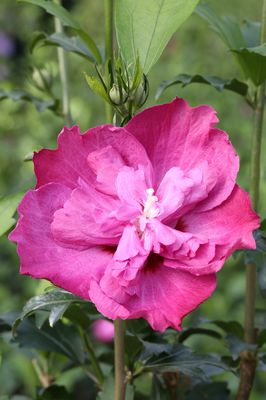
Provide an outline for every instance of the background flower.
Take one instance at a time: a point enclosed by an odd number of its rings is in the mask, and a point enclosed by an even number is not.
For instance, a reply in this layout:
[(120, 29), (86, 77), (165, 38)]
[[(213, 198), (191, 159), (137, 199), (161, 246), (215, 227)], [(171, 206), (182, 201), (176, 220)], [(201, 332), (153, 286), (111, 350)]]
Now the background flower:
[(238, 168), (238, 158), (226, 134), (213, 127), (218, 121), (212, 108), (205, 106), (191, 108), (184, 100), (176, 99), (171, 103), (150, 108), (137, 115), (123, 129), (107, 125), (94, 128), (81, 135), (78, 127), (63, 130), (59, 137), (57, 150), (42, 150), (33, 157), (37, 179), (36, 190), (28, 191), (19, 207), (20, 219), (10, 238), (18, 243), (18, 250), (21, 261), (21, 273), (51, 280), (55, 284), (94, 302), (99, 311), (111, 319), (145, 318), (155, 330), (163, 331), (169, 326), (179, 329), (183, 317), (210, 296), (215, 287), (215, 274), (222, 266), (225, 260), (235, 249), (256, 247), (251, 231), (258, 227), (258, 216), (252, 211), (248, 195), (235, 184)]

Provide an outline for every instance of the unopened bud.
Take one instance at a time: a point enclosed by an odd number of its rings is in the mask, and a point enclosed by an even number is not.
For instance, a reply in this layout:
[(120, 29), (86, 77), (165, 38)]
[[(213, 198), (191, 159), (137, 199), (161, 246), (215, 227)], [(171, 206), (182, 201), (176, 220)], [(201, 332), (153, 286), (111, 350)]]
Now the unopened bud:
[(113, 85), (110, 91), (109, 90), (109, 95), (112, 102), (116, 105), (120, 105), (124, 104), (127, 99), (127, 95), (124, 89), (122, 87), (120, 91), (119, 88), (117, 84), (113, 84)]
[(146, 84), (145, 86), (145, 82), (142, 82), (138, 87), (135, 92), (133, 97), (135, 106), (140, 107), (145, 103), (147, 96), (147, 91), (148, 89)]

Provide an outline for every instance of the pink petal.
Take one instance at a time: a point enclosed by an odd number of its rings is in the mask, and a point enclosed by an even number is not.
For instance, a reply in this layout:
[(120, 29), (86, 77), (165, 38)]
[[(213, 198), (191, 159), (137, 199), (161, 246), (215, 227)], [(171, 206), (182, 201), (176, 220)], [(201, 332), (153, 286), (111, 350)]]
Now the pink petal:
[(137, 281), (131, 295), (127, 293), (129, 288), (124, 288), (120, 286), (118, 281), (110, 277), (110, 272), (107, 270), (99, 285), (95, 280), (91, 286), (90, 295), (98, 310), (107, 317), (113, 319), (120, 318), (124, 319), (145, 318), (154, 330), (163, 331), (168, 327), (172, 327), (179, 331), (183, 317), (193, 310), (210, 296), (215, 288), (216, 284), (216, 279), (215, 274), (196, 276), (186, 272), (165, 267), (160, 256), (152, 255), (146, 267), (141, 271), (141, 275)]
[(210, 209), (219, 204), (228, 197), (233, 189), (238, 169), (238, 158), (233, 147), (230, 142), (226, 133), (216, 129), (211, 129), (218, 121), (214, 110), (208, 106), (201, 106), (192, 108), (182, 99), (176, 98), (173, 102), (149, 108), (138, 114), (126, 125), (125, 129), (134, 135), (144, 146), (153, 165), (155, 177), (155, 181), (158, 185), (168, 170), (173, 167), (180, 167), (184, 172), (188, 171), (202, 163), (207, 161), (210, 166), (210, 171), (214, 176), (216, 180), (216, 184), (211, 192), (208, 201), (204, 200), (203, 206), (205, 210)]
[[(229, 257), (236, 249), (249, 248), (254, 249), (256, 245), (252, 233), (255, 229), (259, 227), (259, 218), (252, 208), (248, 194), (236, 185), (229, 198), (219, 206), (209, 211), (203, 212), (195, 210), (182, 217), (185, 231), (196, 235), (198, 234), (208, 239), (211, 245), (215, 245), (218, 249), (217, 255), (211, 261), (215, 263), (220, 260), (223, 262), (218, 262), (218, 266), (215, 270), (221, 267), (225, 258)], [(207, 271), (204, 268), (197, 271), (204, 274)], [(193, 273), (197, 272), (196, 267)]]
[(54, 239), (59, 243), (65, 246), (72, 247), (78, 246), (86, 248), (97, 245), (108, 245), (112, 246), (117, 245), (122, 234), (125, 224), (116, 218), (116, 211), (120, 206), (119, 200), (96, 190), (90, 185), (79, 180), (79, 187), (73, 190), (69, 199), (65, 202), (63, 207), (59, 209), (55, 212), (51, 228)]
[(58, 184), (51, 183), (44, 186), (37, 190), (29, 191), (24, 197), (18, 209), (20, 214), (20, 218), (16, 228), (10, 235), (10, 239), (18, 243), (18, 251), (21, 262), (21, 273), (37, 278), (47, 279), (56, 285), (65, 289), (79, 296), (89, 299), (88, 293), (92, 276), (100, 280), (106, 266), (113, 256), (113, 253), (102, 247), (94, 247), (83, 251), (79, 251), (72, 249), (64, 248), (56, 244), (51, 234), (50, 227), (54, 212), (59, 208), (63, 206), (65, 201), (69, 198), (71, 190), (65, 186)]
[(76, 187), (80, 177), (86, 182), (95, 183), (95, 165), (90, 168), (89, 165), (93, 160), (88, 159), (88, 155), (93, 152), (102, 150), (109, 146), (114, 150), (111, 151), (118, 152), (125, 165), (131, 166), (137, 168), (140, 164), (144, 166), (149, 176), (150, 173), (150, 163), (147, 157), (146, 151), (136, 138), (122, 128), (114, 127), (110, 125), (104, 125), (90, 129), (81, 135), (78, 125), (70, 129), (65, 127), (60, 134), (58, 138), (58, 149), (54, 150), (42, 150), (34, 155), (35, 172), (37, 179), (37, 187), (50, 182), (54, 182), (61, 183), (71, 188)]

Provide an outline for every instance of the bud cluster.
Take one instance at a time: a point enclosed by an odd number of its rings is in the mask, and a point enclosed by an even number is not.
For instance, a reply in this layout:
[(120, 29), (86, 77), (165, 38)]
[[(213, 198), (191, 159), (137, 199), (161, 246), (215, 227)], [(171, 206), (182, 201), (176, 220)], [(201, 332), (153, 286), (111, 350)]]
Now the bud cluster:
[(97, 74), (97, 77), (85, 75), (88, 84), (92, 91), (93, 91), (100, 96), (106, 101), (113, 106), (117, 114), (120, 115), (122, 124), (124, 123), (132, 117), (138, 109), (142, 107), (146, 101), (149, 93), (149, 87), (147, 78), (144, 74), (140, 65), (139, 58), (137, 58), (134, 66), (126, 66), (121, 57), (119, 56), (114, 58), (113, 67), (111, 62), (109, 60), (101, 71), (98, 66), (95, 66)]

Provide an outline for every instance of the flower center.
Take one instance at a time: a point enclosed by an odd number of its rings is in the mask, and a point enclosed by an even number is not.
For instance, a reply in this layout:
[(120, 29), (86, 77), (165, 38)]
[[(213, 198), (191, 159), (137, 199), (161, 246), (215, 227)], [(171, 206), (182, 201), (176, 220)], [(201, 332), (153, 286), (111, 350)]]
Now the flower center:
[(147, 190), (146, 188), (147, 197), (146, 201), (144, 204), (143, 213), (142, 213), (145, 218), (150, 219), (154, 218), (154, 217), (158, 216), (159, 212), (159, 210), (157, 206), (156, 207), (156, 203), (158, 200), (157, 196), (154, 196), (154, 189), (152, 188), (148, 188)]

